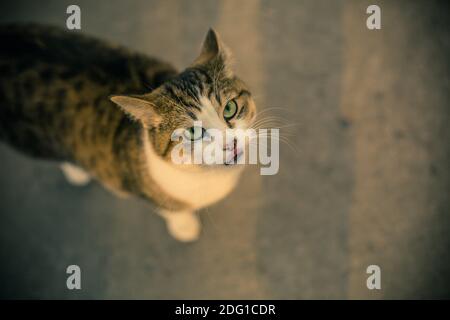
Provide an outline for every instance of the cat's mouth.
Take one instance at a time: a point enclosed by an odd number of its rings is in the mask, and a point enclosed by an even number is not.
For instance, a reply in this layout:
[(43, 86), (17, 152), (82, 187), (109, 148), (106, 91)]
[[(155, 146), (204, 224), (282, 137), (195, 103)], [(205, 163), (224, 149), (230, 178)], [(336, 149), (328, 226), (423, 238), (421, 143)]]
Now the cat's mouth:
[(224, 164), (224, 165), (229, 166), (229, 165), (233, 165), (237, 164), (239, 159), (240, 159), (243, 154), (243, 150), (238, 148), (234, 148), (231, 158), (225, 161)]

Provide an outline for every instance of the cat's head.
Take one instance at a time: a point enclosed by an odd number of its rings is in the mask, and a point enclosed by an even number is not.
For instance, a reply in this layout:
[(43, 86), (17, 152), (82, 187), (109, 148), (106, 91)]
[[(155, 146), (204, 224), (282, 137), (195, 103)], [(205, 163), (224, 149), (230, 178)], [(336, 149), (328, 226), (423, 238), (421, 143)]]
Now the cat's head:
[[(202, 150), (214, 144), (224, 150), (223, 160), (225, 164), (216, 164), (222, 166), (229, 166), (243, 151), (238, 149), (235, 138), (225, 134), (226, 129), (246, 129), (250, 127), (256, 115), (256, 108), (250, 92), (245, 83), (234, 74), (231, 68), (229, 51), (214, 30), (210, 29), (207, 34), (200, 54), (191, 66), (153, 91), (148, 94), (139, 96), (114, 96), (110, 99), (117, 104), (129, 115), (134, 119), (141, 122), (148, 134), (154, 149), (159, 156), (168, 161), (172, 161), (172, 152), (174, 147), (182, 141), (190, 143), (191, 149), (201, 142)], [(224, 138), (221, 142), (216, 139), (207, 139), (206, 135), (210, 129), (221, 130)], [(175, 132), (179, 132), (182, 138), (173, 140)], [(202, 127), (193, 124), (201, 122)]]

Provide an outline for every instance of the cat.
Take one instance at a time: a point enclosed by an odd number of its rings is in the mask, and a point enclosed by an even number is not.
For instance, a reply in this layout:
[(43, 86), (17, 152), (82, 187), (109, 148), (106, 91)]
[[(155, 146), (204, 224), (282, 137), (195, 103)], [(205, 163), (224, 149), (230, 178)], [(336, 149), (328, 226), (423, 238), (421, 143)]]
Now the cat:
[[(234, 189), (244, 167), (230, 163), (211, 165), (198, 164), (178, 165), (171, 162), (171, 151), (177, 142), (170, 139), (174, 130), (181, 128), (194, 136), (191, 140), (203, 140), (204, 129), (249, 128), (256, 117), (256, 105), (247, 86), (232, 70), (229, 50), (212, 28), (208, 31), (198, 56), (185, 70), (179, 72), (169, 64), (87, 36), (53, 27), (34, 25), (5, 25), (0, 28), (0, 38), (3, 45), (0, 51), (0, 140), (31, 156), (60, 162), (64, 174), (69, 182), (83, 186), (94, 178), (106, 188), (123, 198), (131, 195), (150, 200), (158, 209), (158, 213), (165, 219), (169, 233), (178, 240), (187, 242), (197, 240), (202, 229), (197, 211), (224, 198)], [(236, 142), (224, 141), (224, 150), (236, 157)], [(202, 128), (193, 127), (193, 121), (201, 121)]]

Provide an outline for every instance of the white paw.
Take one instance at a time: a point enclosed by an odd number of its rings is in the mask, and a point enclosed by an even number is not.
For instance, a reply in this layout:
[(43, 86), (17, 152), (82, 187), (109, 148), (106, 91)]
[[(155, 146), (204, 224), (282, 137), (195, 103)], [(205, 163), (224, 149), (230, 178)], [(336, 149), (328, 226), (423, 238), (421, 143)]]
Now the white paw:
[(68, 182), (74, 185), (82, 186), (87, 184), (90, 182), (91, 178), (89, 174), (81, 168), (66, 162), (60, 166), (63, 173)]
[(170, 234), (176, 239), (183, 242), (191, 242), (197, 240), (199, 237), (201, 229), (201, 224), (200, 220), (198, 216), (195, 212), (189, 211), (181, 211), (173, 212), (164, 210), (159, 213), (165, 218), (167, 227)]

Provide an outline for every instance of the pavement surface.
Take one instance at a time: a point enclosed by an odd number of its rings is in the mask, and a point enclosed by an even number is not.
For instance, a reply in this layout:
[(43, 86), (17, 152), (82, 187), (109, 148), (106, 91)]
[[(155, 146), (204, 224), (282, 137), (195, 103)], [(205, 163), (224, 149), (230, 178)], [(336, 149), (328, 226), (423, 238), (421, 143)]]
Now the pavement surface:
[[(211, 26), (217, 29), (234, 54), (237, 73), (249, 83), (260, 109), (271, 109), (271, 114), (286, 118), (286, 135), (291, 146), (282, 143), (280, 153), (280, 172), (274, 176), (260, 176), (257, 168), (250, 167), (232, 196), (202, 212), (203, 234), (198, 242), (190, 244), (177, 243), (167, 233), (163, 222), (148, 204), (136, 199), (120, 200), (95, 183), (82, 188), (67, 184), (57, 164), (30, 159), (0, 144), (0, 298), (78, 299), (82, 298), (201, 299), (209, 298), (256, 299), (303, 299), (307, 298), (346, 299), (449, 298), (450, 294), (450, 49), (449, 6), (446, 2), (418, 1), (376, 1), (382, 11), (382, 30), (370, 31), (365, 26), (369, 1), (105, 1), (79, 1), (82, 13), (82, 32), (110, 40), (170, 62), (182, 69), (195, 58), (207, 29)], [(37, 22), (65, 27), (66, 7), (74, 1), (15, 1), (0, 4), (0, 22)], [(82, 271), (82, 290), (72, 292), (66, 288), (66, 266), (78, 264)], [(368, 290), (366, 269), (370, 264), (381, 267), (382, 290)]]

